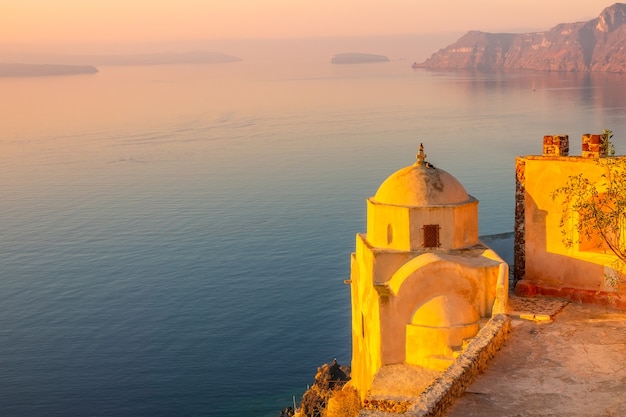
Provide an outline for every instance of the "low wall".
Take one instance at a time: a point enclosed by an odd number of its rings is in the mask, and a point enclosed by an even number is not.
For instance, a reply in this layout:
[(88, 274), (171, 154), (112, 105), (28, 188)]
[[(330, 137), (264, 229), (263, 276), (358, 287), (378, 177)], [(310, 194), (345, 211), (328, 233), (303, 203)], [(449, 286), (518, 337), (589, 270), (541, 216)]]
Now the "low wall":
[[(488, 362), (502, 346), (510, 331), (510, 319), (505, 313), (492, 317), (487, 324), (481, 329), (475, 338), (471, 341), (466, 349), (444, 373), (430, 386), (424, 392), (408, 409), (402, 416), (413, 417), (437, 417), (444, 416), (445, 411), (455, 400), (461, 396), (474, 380), (486, 367)], [(398, 414), (369, 410), (362, 410), (358, 417), (386, 417), (397, 416)]]

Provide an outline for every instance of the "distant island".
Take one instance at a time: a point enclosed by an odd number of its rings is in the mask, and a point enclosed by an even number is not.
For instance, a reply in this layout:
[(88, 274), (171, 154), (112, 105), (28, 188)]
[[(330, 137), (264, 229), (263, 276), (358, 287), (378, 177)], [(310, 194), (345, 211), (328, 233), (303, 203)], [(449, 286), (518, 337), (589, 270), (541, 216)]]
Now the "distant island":
[(68, 56), (62, 57), (65, 62), (77, 63), (80, 62), (88, 62), (97, 65), (128, 66), (151, 65), (190, 64), (201, 64), (231, 62), (242, 61), (238, 57), (216, 52), (196, 51), (192, 52), (173, 53), (175, 52), (157, 53), (130, 54), (95, 55), (77, 56)]
[(361, 53), (339, 53), (331, 56), (331, 63), (336, 64), (347, 64), (364, 63), (381, 62), (385, 62), (389, 61), (388, 57), (381, 55)]
[[(96, 66), (139, 66), (185, 64), (207, 64), (242, 61), (237, 57), (221, 53), (201, 51), (195, 52), (173, 53), (114, 54), (108, 55), (44, 55), (37, 57), (37, 61), (43, 61), (48, 63), (0, 63), (0, 77), (24, 77), (87, 74), (100, 72)], [(32, 57), (26, 61), (34, 61)]]
[(548, 31), (518, 34), (504, 33), (489, 33), (478, 31), (470, 31), (453, 44), (435, 53), (424, 62), (412, 64), (414, 68), (442, 69), (470, 69), (483, 70), (522, 69), (548, 71), (591, 72), (607, 72), (626, 73), (626, 4), (617, 3), (604, 9), (598, 17), (587, 22), (564, 23), (556, 26)]
[(93, 74), (99, 72), (96, 67), (89, 65), (65, 65), (43, 64), (2, 63), (0, 63), (0, 77), (21, 77), (44, 76), (57, 76), (64, 75), (87, 74)]

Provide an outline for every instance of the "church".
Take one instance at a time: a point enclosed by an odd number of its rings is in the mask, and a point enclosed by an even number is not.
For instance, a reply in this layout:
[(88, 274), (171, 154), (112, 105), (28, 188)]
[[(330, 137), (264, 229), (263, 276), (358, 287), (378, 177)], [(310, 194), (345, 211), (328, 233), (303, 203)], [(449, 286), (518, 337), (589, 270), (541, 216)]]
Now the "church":
[(374, 196), (367, 199), (367, 218), (366, 233), (356, 234), (356, 250), (351, 256), (351, 276), (347, 282), (351, 287), (352, 329), (352, 383), (363, 400), (384, 367), (401, 365), (442, 371), (447, 368), (479, 330), (492, 316), (506, 312), (508, 292), (508, 264), (478, 239), (478, 200), (468, 194), (460, 182), (450, 174), (428, 162), (421, 144), (415, 163), (396, 171), (381, 184)]

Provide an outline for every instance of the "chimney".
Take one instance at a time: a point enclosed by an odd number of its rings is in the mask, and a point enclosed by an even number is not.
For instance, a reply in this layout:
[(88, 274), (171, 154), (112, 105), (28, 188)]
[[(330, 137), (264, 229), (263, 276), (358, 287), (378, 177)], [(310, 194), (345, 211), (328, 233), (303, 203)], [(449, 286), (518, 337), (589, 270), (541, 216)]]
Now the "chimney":
[(569, 152), (569, 140), (568, 135), (546, 135), (543, 139), (543, 156), (568, 156)]
[(601, 134), (582, 134), (582, 156), (588, 158), (597, 158), (604, 157), (608, 155), (608, 150), (606, 144), (603, 143), (602, 136)]

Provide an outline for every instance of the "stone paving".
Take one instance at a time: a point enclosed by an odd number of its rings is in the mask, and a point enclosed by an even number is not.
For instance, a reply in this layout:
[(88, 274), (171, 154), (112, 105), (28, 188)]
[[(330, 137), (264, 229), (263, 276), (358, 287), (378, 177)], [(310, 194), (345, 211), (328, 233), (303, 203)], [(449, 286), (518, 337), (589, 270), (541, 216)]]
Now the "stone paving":
[(556, 299), (544, 298), (524, 298), (513, 295), (509, 295), (508, 309), (508, 313), (511, 318), (518, 318), (540, 322), (552, 321), (558, 312), (560, 312), (565, 306), (569, 304), (569, 301)]
[(511, 333), (502, 348), (489, 363), (487, 367), (445, 413), (446, 417), (514, 417), (537, 416), (553, 417), (590, 416), (609, 417), (626, 416), (626, 312), (607, 309), (601, 306), (570, 303), (566, 301), (537, 298), (520, 298), (512, 296), (510, 300)]

